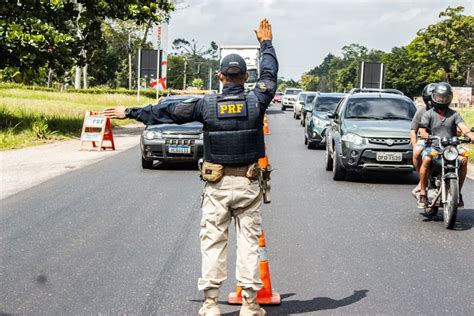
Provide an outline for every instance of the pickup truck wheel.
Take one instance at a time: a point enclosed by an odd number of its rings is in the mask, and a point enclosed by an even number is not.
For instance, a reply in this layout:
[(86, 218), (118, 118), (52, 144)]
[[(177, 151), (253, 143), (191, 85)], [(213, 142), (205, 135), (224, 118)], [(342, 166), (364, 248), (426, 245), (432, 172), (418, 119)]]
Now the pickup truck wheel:
[(308, 145), (308, 139), (306, 135), (304, 137), (304, 144), (307, 145)]
[(142, 158), (142, 168), (145, 169), (152, 169), (153, 167), (153, 161), (151, 161), (145, 160), (142, 156), (141, 160)]
[(286, 108), (283, 104), (282, 106), (282, 111), (285, 111), (286, 109)]
[(333, 169), (332, 167), (333, 175), (333, 180), (338, 181), (345, 180), (346, 173), (346, 169), (343, 167), (341, 162), (339, 158), (338, 157), (336, 150), (334, 150), (333, 157)]

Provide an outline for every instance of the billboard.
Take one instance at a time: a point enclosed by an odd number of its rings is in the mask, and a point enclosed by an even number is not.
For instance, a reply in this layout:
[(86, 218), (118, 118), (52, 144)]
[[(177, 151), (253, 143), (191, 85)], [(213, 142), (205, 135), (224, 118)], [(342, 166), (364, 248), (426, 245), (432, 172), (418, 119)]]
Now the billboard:
[(472, 101), (472, 87), (453, 87), (453, 99), (451, 103), (453, 106), (458, 107), (471, 107)]
[(381, 89), (384, 87), (385, 73), (384, 64), (380, 63), (370, 62), (362, 62), (361, 66), (360, 77), (360, 88), (370, 88)]
[(150, 78), (155, 79), (157, 75), (158, 65), (158, 51), (153, 49), (141, 49), (140, 52), (140, 56), (139, 63), (140, 71), (139, 73), (141, 78), (145, 78), (150, 79)]

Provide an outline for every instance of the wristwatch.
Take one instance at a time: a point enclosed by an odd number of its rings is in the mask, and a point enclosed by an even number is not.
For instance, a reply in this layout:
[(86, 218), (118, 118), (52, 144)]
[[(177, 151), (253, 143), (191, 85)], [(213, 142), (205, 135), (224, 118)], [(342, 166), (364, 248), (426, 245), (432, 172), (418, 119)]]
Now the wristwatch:
[(132, 109), (130, 108), (126, 108), (124, 111), (125, 116), (128, 117), (131, 112)]

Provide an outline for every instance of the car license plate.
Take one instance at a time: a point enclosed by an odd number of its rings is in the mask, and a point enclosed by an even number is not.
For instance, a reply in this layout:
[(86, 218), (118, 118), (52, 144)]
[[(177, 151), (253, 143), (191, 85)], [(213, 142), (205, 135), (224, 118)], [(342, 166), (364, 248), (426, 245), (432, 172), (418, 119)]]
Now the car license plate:
[(191, 147), (189, 146), (178, 146), (172, 145), (168, 147), (168, 151), (169, 153), (184, 154), (190, 154), (191, 152)]
[(401, 162), (403, 158), (402, 155), (402, 153), (392, 152), (377, 152), (376, 155), (376, 159), (377, 161), (394, 162)]

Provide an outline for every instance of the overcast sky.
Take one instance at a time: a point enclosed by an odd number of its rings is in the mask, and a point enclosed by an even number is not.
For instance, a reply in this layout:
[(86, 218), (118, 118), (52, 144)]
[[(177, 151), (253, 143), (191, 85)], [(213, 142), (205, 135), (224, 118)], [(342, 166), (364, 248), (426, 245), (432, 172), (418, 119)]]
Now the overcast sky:
[(320, 64), (328, 53), (339, 55), (343, 46), (353, 43), (361, 44), (371, 49), (378, 49), (389, 52), (392, 47), (407, 45), (416, 35), (417, 30), (439, 21), (438, 14), (449, 6), (463, 5), (466, 9), (464, 13), (472, 15), (474, 11), (474, 0), (291, 0), (184, 0), (172, 14), (169, 29), (169, 42), (176, 38), (194, 39), (206, 47), (213, 39), (219, 45), (257, 44), (253, 30), (258, 26), (258, 21), (263, 17), (267, 17), (272, 23), (274, 38), (273, 42), (278, 56), (280, 67), (279, 76), (297, 79), (305, 72)]

